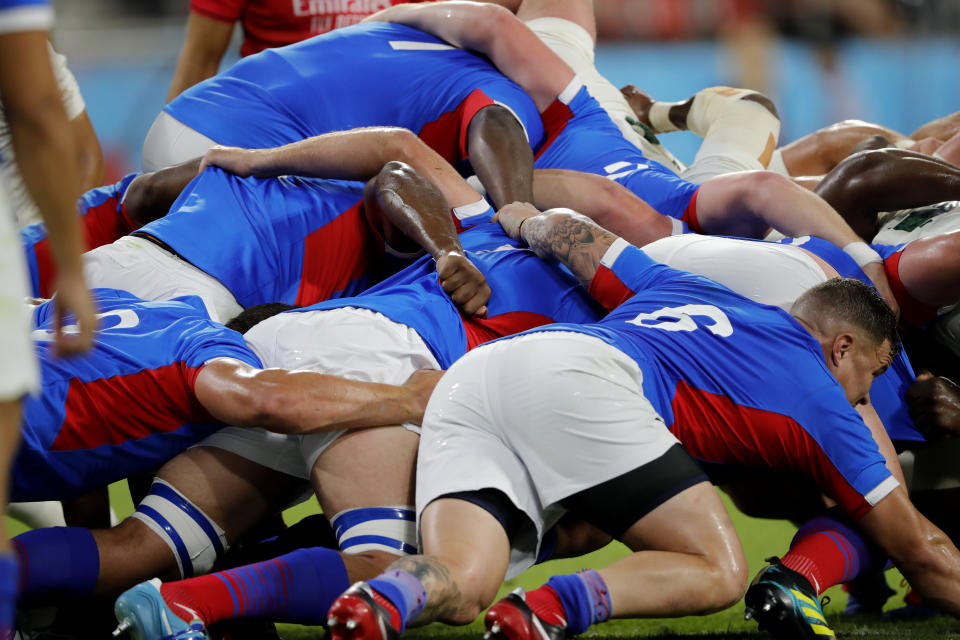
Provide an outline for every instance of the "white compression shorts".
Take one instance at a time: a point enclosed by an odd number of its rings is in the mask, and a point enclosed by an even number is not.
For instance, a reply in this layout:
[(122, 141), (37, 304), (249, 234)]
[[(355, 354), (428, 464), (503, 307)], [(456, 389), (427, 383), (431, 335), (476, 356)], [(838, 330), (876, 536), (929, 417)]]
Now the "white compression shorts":
[[(421, 369), (440, 370), (439, 364), (422, 339), (414, 330), (371, 310), (346, 307), (329, 310), (279, 314), (260, 323), (245, 334), (244, 339), (266, 367), (279, 367), (289, 369), (304, 369), (355, 380), (397, 385), (404, 383), (412, 373)], [(228, 427), (204, 440), (199, 446), (211, 446), (229, 451), (263, 466), (297, 477), (308, 478), (318, 456), (344, 432), (333, 431), (303, 436), (285, 436), (256, 429)], [(412, 425), (403, 425), (413, 430), (419, 430)]]
[(230, 291), (216, 279), (204, 272), (146, 239), (134, 236), (125, 236), (110, 244), (99, 247), (84, 254), (84, 271), (89, 287), (101, 287), (125, 290), (145, 300), (165, 300), (188, 295), (195, 295), (201, 298), (211, 319), (217, 322), (227, 322), (243, 310)]
[(181, 163), (204, 155), (208, 149), (217, 144), (215, 141), (177, 120), (162, 110), (151, 126), (145, 139), (142, 150), (141, 163), (143, 172), (151, 172)]
[(795, 300), (808, 289), (825, 281), (827, 276), (811, 255), (796, 246), (767, 243), (721, 237), (686, 234), (661, 239), (644, 246), (643, 251), (653, 259), (678, 269), (705, 276), (759, 303), (777, 306), (789, 312)]
[(0, 184), (0, 351), (4, 354), (3, 365), (0, 369), (0, 402), (14, 401), (39, 389), (39, 368), (30, 334), (31, 328), (31, 311), (25, 300), (28, 290), (27, 272), (24, 264), (22, 243), (2, 184)]
[(499, 341), (473, 349), (451, 367), (435, 389), (425, 415), (417, 468), (417, 522), (428, 503), (450, 493), (492, 489), (501, 490), (532, 522), (535, 529), (513, 536), (508, 578), (533, 565), (544, 533), (564, 514), (560, 500), (620, 476), (662, 456), (677, 441), (642, 392), (642, 371), (631, 358), (597, 338), (570, 332), (540, 332)]

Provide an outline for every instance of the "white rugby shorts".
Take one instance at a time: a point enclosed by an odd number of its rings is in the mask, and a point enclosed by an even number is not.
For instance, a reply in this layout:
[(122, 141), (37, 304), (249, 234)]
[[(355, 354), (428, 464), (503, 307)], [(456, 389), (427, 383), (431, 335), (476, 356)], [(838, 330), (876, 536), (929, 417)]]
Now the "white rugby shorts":
[(757, 242), (722, 237), (685, 234), (661, 239), (644, 246), (642, 250), (653, 259), (677, 269), (705, 276), (756, 302), (779, 307), (789, 312), (795, 300), (808, 289), (825, 281), (827, 276), (811, 255), (796, 246)]
[(162, 110), (154, 121), (146, 136), (142, 150), (141, 165), (144, 172), (155, 171), (203, 156), (209, 148), (217, 144), (215, 141), (177, 120)]
[[(422, 339), (412, 328), (395, 322), (380, 313), (361, 308), (345, 307), (337, 309), (279, 314), (260, 323), (245, 334), (244, 339), (266, 367), (309, 370), (353, 380), (400, 385), (414, 372), (421, 369), (440, 370), (439, 364)], [(266, 467), (298, 477), (307, 478), (320, 454), (344, 432), (333, 431), (303, 436), (286, 436), (255, 429), (228, 427), (198, 444), (224, 449)], [(403, 425), (418, 432), (418, 426)]]
[(514, 576), (535, 563), (541, 538), (565, 511), (558, 503), (565, 498), (618, 477), (656, 459), (678, 443), (644, 395), (642, 385), (643, 373), (634, 360), (597, 338), (578, 333), (553, 331), (527, 334), (476, 348), (454, 364), (440, 381), (431, 398), (424, 420), (417, 469), (417, 522), (430, 502), (447, 494), (493, 488), (504, 493), (532, 521), (537, 535), (518, 535), (513, 539), (508, 577)]
[(230, 291), (215, 278), (143, 237), (125, 236), (112, 243), (96, 248), (84, 254), (84, 273), (91, 288), (101, 287), (125, 290), (145, 300), (165, 300), (188, 295), (195, 295), (201, 298), (211, 319), (217, 322), (227, 322), (243, 310)]
[(40, 375), (33, 342), (30, 337), (31, 325), (31, 312), (25, 301), (28, 290), (28, 281), (23, 255), (23, 246), (8, 203), (4, 185), (0, 183), (0, 351), (3, 355), (3, 364), (0, 368), (0, 402), (14, 401), (39, 389)]

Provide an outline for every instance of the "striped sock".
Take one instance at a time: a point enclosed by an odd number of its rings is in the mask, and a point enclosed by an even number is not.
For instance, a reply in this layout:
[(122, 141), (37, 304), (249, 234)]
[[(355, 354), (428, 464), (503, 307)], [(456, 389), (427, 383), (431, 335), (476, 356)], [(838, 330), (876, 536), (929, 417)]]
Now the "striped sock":
[(189, 622), (195, 614), (207, 625), (225, 619), (249, 617), (258, 617), (296, 623), (317, 625), (325, 622), (328, 609), (333, 602), (350, 585), (346, 569), (339, 552), (324, 548), (300, 549), (271, 560), (181, 581), (166, 583), (161, 586), (161, 594), (168, 605), (179, 617)]

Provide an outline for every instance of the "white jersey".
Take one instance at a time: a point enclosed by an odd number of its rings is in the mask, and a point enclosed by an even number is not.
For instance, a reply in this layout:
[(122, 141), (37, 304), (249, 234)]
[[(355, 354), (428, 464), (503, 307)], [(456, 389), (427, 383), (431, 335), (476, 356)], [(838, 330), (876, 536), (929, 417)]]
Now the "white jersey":
[(922, 207), (882, 213), (879, 218), (880, 228), (873, 240), (874, 244), (893, 246), (905, 244), (918, 239), (931, 237), (960, 230), (960, 201), (948, 201)]
[[(15, 158), (11, 135), (2, 111), (0, 109), (0, 179), (4, 184), (19, 228), (42, 221), (40, 214), (23, 181)], [(65, 56), (57, 53), (48, 43), (51, 62), (64, 104), (68, 120), (73, 120), (85, 111), (85, 105), (76, 80), (68, 68)]]

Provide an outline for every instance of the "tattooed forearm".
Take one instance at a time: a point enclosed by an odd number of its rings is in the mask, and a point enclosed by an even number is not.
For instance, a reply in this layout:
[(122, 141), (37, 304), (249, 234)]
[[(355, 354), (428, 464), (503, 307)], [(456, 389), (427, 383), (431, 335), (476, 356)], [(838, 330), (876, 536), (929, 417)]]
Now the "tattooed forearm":
[(523, 240), (541, 257), (556, 259), (568, 267), (584, 286), (588, 287), (597, 269), (604, 254), (617, 237), (604, 229), (588, 218), (569, 209), (554, 209), (525, 220), (521, 229)]
[(427, 601), (423, 610), (417, 618), (409, 622), (409, 626), (420, 626), (436, 620), (445, 621), (456, 620), (458, 610), (464, 605), (460, 590), (447, 567), (431, 556), (414, 555), (401, 558), (391, 564), (387, 570), (402, 570), (410, 573), (420, 580), (427, 592)]

